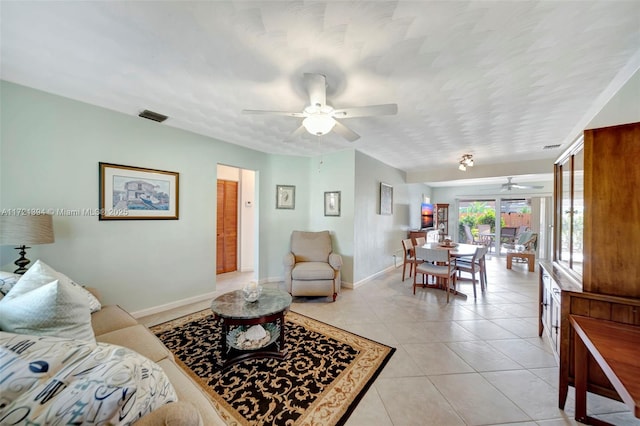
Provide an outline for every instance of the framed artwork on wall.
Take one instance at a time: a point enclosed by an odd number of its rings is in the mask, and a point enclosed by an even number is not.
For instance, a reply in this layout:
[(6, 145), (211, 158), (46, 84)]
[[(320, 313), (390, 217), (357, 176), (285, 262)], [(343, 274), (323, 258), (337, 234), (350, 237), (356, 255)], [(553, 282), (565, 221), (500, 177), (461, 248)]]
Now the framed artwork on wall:
[(379, 214), (384, 215), (393, 215), (393, 186), (380, 182), (380, 191), (379, 198), (380, 196)]
[(114, 164), (99, 162), (99, 220), (177, 220), (179, 216), (179, 173), (167, 171)]
[(295, 209), (295, 186), (291, 185), (276, 185), (276, 209)]
[(340, 216), (341, 212), (341, 192), (339, 191), (324, 192), (324, 216)]

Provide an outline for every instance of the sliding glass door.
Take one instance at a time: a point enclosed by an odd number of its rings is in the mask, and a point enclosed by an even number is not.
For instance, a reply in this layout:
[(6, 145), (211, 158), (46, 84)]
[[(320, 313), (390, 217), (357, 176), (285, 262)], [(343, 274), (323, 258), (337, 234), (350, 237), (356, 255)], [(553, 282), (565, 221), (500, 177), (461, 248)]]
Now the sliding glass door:
[(496, 203), (494, 199), (471, 199), (467, 200), (459, 200), (458, 205), (458, 241), (464, 243), (471, 243), (481, 241), (490, 237), (495, 231), (495, 227)]

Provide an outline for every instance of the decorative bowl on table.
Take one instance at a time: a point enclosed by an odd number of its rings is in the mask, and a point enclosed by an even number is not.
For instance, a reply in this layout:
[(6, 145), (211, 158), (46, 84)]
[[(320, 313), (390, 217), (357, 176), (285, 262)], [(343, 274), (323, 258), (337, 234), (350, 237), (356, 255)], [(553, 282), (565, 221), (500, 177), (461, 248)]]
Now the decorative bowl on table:
[(268, 346), (275, 342), (278, 338), (280, 333), (280, 326), (276, 323), (266, 323), (261, 325), (247, 326), (240, 326), (233, 329), (227, 334), (227, 344), (231, 347), (240, 350), (257, 350)]
[(252, 281), (247, 284), (242, 290), (245, 301), (252, 303), (258, 300), (261, 294), (262, 290), (262, 286)]
[(446, 241), (438, 244), (440, 245), (438, 246), (448, 248), (453, 248), (457, 246), (458, 244), (450, 241)]

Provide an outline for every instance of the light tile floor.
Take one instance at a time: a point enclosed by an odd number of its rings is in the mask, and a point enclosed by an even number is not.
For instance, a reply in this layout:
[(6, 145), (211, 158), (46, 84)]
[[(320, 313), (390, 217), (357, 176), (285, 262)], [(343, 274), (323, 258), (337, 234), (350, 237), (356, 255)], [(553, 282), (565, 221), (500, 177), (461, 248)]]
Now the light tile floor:
[[(401, 268), (394, 269), (353, 290), (344, 289), (335, 304), (324, 298), (294, 298), (292, 310), (394, 347), (396, 352), (350, 417), (346, 426), (409, 425), (573, 425), (574, 401), (572, 387), (564, 411), (557, 407), (557, 364), (546, 340), (537, 336), (538, 270), (528, 273), (526, 265), (515, 263), (512, 270), (506, 270), (504, 258), (493, 256), (488, 262), (488, 291), (478, 294), (478, 299), (454, 297), (447, 305), (444, 291), (418, 288), (413, 296), (411, 279), (401, 280)], [(622, 403), (595, 395), (589, 395), (588, 404), (590, 414), (617, 425), (640, 425)], [(208, 307), (210, 302), (203, 302), (144, 318), (141, 322), (151, 325)], [(250, 273), (232, 273), (218, 276), (217, 286), (220, 294), (239, 288), (252, 277)], [(460, 283), (461, 290), (472, 296), (470, 280)]]

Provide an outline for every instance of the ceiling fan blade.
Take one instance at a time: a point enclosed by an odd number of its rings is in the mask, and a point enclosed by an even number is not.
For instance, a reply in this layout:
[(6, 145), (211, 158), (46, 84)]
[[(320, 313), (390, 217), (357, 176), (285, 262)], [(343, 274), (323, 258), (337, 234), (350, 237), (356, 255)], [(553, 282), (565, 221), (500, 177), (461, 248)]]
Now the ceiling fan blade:
[(390, 115), (397, 114), (398, 109), (397, 104), (384, 104), (382, 105), (374, 105), (357, 107), (338, 109), (333, 112), (333, 116), (336, 118), (347, 118), (371, 116)]
[(320, 108), (324, 107), (326, 104), (326, 78), (323, 74), (305, 73), (304, 78), (305, 83), (310, 100), (310, 105)]
[(544, 186), (530, 185), (525, 185), (513, 184), (514, 189), (515, 188), (522, 189), (542, 189), (543, 187)]
[(305, 113), (295, 112), (278, 111), (258, 110), (242, 110), (243, 115), (244, 114), (252, 114), (273, 115), (277, 115), (295, 117), (299, 118), (302, 117), (306, 117)]
[(354, 142), (356, 140), (360, 138), (360, 136), (344, 125), (338, 121), (337, 120), (333, 129), (336, 133), (344, 138), (350, 142)]
[(300, 125), (297, 129), (292, 132), (287, 138), (285, 138), (284, 142), (290, 142), (294, 139), (298, 137), (302, 134), (306, 132), (306, 130), (304, 126)]

